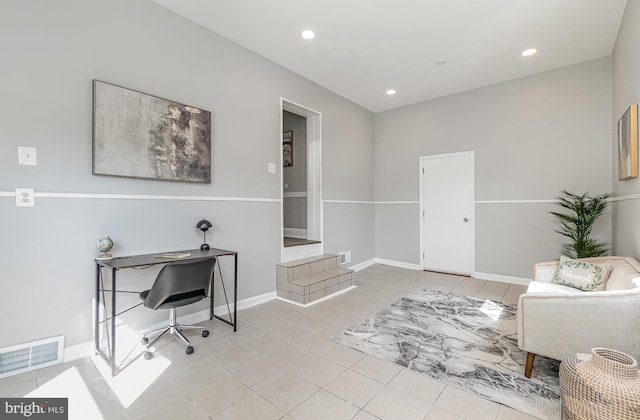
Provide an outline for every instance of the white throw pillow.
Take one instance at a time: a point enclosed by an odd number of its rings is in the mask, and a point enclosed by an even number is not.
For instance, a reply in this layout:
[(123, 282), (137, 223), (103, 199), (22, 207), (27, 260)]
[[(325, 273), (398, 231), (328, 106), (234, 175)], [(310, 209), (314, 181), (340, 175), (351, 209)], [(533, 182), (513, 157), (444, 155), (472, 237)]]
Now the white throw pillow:
[(606, 263), (600, 264), (588, 262), (577, 259), (571, 259), (564, 256), (560, 256), (560, 263), (552, 282), (553, 283), (564, 285), (585, 291), (600, 291), (605, 289), (606, 283), (610, 273), (611, 269), (610, 265)]

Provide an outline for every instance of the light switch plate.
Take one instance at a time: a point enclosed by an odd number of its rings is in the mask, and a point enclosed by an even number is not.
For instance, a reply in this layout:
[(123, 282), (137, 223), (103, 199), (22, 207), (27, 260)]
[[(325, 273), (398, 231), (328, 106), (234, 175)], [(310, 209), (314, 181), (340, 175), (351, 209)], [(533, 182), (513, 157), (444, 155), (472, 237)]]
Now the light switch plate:
[(16, 207), (35, 207), (35, 195), (33, 189), (21, 188), (16, 188)]
[(268, 172), (271, 173), (276, 173), (276, 164), (274, 163), (268, 163)]
[(37, 151), (35, 147), (27, 147), (19, 146), (18, 149), (19, 165), (30, 165), (34, 166), (37, 165)]

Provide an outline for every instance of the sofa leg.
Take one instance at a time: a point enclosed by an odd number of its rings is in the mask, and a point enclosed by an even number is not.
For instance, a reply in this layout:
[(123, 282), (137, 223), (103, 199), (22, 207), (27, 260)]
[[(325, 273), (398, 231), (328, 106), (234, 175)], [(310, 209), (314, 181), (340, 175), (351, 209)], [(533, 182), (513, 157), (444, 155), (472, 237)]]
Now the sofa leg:
[(526, 362), (524, 375), (526, 378), (530, 378), (531, 376), (533, 366), (535, 355), (534, 353), (527, 352)]

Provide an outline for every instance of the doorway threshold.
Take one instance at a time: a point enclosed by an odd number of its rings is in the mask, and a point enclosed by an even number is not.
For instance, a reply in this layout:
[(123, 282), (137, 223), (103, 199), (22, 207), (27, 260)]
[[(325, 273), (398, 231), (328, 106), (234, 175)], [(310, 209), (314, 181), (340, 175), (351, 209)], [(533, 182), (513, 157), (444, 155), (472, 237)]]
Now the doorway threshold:
[(321, 243), (321, 241), (315, 240), (308, 240), (306, 239), (289, 237), (285, 236), (284, 239), (284, 247), (291, 247), (307, 245), (313, 244), (317, 244)]

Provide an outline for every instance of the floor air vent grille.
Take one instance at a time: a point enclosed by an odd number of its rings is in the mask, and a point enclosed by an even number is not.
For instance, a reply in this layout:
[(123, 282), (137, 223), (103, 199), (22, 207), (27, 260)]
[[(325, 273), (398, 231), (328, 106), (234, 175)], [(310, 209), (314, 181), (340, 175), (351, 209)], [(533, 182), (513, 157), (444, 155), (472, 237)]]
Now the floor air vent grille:
[(6, 347), (0, 349), (0, 378), (6, 377), (49, 366), (62, 363), (63, 358), (64, 336), (58, 336), (22, 344)]

